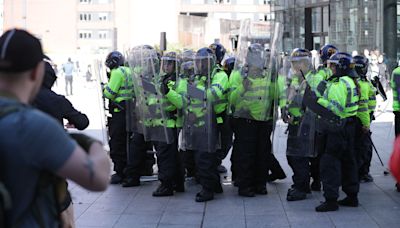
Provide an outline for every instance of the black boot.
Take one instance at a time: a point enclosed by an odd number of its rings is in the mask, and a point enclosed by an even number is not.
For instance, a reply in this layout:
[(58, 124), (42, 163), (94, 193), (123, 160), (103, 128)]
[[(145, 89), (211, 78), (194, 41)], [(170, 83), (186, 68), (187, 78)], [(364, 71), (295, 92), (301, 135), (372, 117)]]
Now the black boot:
[(239, 187), (238, 192), (239, 195), (242, 196), (249, 197), (253, 197), (255, 196), (255, 192), (253, 188), (251, 187), (243, 188)]
[(314, 191), (321, 191), (321, 182), (318, 180), (314, 180), (311, 185), (311, 190)]
[(217, 194), (223, 193), (223, 189), (221, 184), (219, 183), (215, 186), (214, 191), (214, 193), (219, 193)]
[(279, 179), (280, 180), (284, 179), (286, 178), (286, 174), (284, 172), (281, 172), (277, 173), (272, 173), (268, 175), (267, 180), (269, 182), (273, 182)]
[(185, 186), (183, 181), (175, 184), (174, 185), (173, 189), (177, 192), (185, 192)]
[(135, 178), (131, 177), (129, 178), (125, 178), (122, 182), (122, 187), (131, 187), (140, 186), (140, 180), (139, 178)]
[(338, 204), (342, 206), (353, 207), (358, 207), (358, 198), (356, 197), (346, 197), (343, 199), (338, 201)]
[(268, 193), (266, 186), (267, 185), (260, 185), (255, 188), (255, 193), (261, 195), (267, 195)]
[(160, 184), (158, 187), (158, 188), (151, 194), (155, 197), (172, 196), (173, 194), (173, 188), (170, 186), (168, 186), (164, 184)]
[(292, 188), (288, 190), (287, 197), (287, 201), (298, 201), (306, 199), (306, 192), (301, 191), (295, 188)]
[(121, 183), (123, 179), (122, 175), (120, 175), (116, 173), (112, 175), (110, 180), (110, 184), (119, 184)]
[(320, 212), (337, 211), (339, 208), (338, 204), (336, 200), (327, 200), (320, 205), (315, 208), (316, 211), (319, 212)]
[(220, 165), (217, 167), (218, 173), (227, 173), (227, 170), (225, 166), (221, 165)]
[(360, 177), (360, 182), (363, 183), (373, 182), (373, 177), (369, 174), (365, 174)]
[(204, 188), (201, 191), (196, 194), (196, 196), (195, 201), (198, 202), (202, 202), (209, 201), (214, 199), (214, 195), (213, 191), (208, 190)]

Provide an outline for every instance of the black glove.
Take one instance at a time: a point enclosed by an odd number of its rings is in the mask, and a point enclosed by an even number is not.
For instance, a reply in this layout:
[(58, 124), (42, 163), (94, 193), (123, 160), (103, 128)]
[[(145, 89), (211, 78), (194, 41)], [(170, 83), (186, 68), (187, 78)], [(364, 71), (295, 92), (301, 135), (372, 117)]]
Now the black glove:
[(169, 91), (169, 89), (166, 83), (162, 83), (160, 88), (160, 92), (164, 95), (168, 93)]
[(312, 91), (310, 86), (308, 84), (305, 90), (303, 100), (303, 105), (305, 105), (304, 103), (311, 102), (316, 103), (318, 99), (318, 98), (314, 91)]
[(81, 133), (70, 133), (71, 138), (75, 140), (86, 152), (89, 152), (90, 146), (95, 142), (97, 142), (101, 144), (101, 142), (93, 138)]
[(290, 120), (290, 114), (287, 107), (283, 107), (281, 110), (281, 117), (284, 123), (288, 123)]

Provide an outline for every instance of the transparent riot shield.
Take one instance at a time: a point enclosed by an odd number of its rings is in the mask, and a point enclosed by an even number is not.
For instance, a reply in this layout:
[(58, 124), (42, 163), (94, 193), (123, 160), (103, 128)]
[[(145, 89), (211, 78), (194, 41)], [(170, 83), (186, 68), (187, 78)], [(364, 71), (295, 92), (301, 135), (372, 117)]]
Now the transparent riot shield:
[(109, 138), (107, 127), (108, 129), (108, 121), (111, 116), (109, 113), (108, 103), (108, 99), (106, 99), (103, 95), (104, 87), (107, 82), (106, 76), (106, 72), (102, 64), (102, 61), (95, 59), (97, 60), (93, 60), (93, 73), (96, 79), (96, 89), (98, 100), (99, 108), (100, 114), (101, 112), (100, 118), (102, 129), (102, 141), (105, 146), (108, 146), (108, 142)]
[(156, 51), (150, 46), (145, 45), (131, 49), (128, 55), (128, 62), (132, 70), (132, 78), (136, 100), (135, 107), (135, 111), (137, 115), (139, 133), (143, 134), (146, 141), (152, 141), (172, 143), (174, 137), (175, 137), (172, 130), (167, 128), (167, 115), (164, 106), (163, 96), (161, 92), (160, 67), (158, 56)]
[(183, 65), (181, 70), (188, 70), (188, 74), (186, 79), (182, 79), (186, 81), (186, 93), (183, 100), (183, 106), (182, 110), (183, 120), (183, 125), (181, 135), (181, 143), (180, 147), (186, 150), (192, 150), (214, 152), (220, 147), (220, 140), (217, 125), (216, 115), (214, 111), (213, 104), (216, 103), (218, 98), (213, 94), (211, 86), (212, 84), (211, 74), (215, 61), (213, 55), (211, 54), (206, 56), (196, 55), (193, 60), (194, 66), (194, 75), (190, 74), (191, 66), (190, 68), (191, 63), (187, 61), (187, 69)]
[[(290, 67), (290, 69), (283, 69), (283, 72), (286, 72), (286, 78), (287, 90), (286, 88), (287, 103), (282, 112), (282, 119), (289, 124), (288, 129), (287, 149), (285, 153), (289, 156), (308, 157), (316, 157), (315, 142), (317, 115), (305, 106), (303, 101), (305, 92), (308, 86), (307, 82), (304, 78), (313, 77), (313, 72), (311, 69), (311, 58), (305, 57), (295, 58), (291, 57), (291, 65), (286, 65), (286, 67)], [(308, 73), (302, 71), (306, 71), (308, 65)]]
[(231, 74), (231, 81), (233, 81), (233, 90), (230, 96), (230, 109), (234, 117), (264, 121), (272, 118), (273, 114), (273, 108), (274, 90), (271, 79), (276, 79), (276, 66), (275, 68), (277, 53), (278, 37), (281, 32), (281, 28), (278, 23), (260, 22), (252, 22), (248, 19), (241, 22), (237, 56), (233, 72)]

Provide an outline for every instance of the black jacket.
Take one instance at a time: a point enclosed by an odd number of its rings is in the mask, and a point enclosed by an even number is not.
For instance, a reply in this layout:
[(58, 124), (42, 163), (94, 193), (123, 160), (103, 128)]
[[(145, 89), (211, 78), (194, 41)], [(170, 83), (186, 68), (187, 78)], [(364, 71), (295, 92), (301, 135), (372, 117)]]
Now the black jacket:
[(51, 88), (56, 80), (56, 75), (50, 64), (46, 62), (45, 65), (45, 75), (43, 81), (42, 86), (38, 94), (33, 103), (33, 106), (55, 118), (63, 125), (63, 119), (67, 119), (68, 123), (72, 124), (79, 130), (83, 130), (89, 125), (89, 121), (88, 117), (84, 114), (76, 110), (68, 99), (61, 95), (56, 94)]

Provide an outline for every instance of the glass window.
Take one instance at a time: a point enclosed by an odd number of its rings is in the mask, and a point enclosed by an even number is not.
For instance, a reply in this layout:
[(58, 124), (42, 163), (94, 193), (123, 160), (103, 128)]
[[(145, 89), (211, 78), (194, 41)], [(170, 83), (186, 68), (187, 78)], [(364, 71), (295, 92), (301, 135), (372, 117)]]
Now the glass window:
[(107, 21), (108, 19), (108, 13), (99, 13), (98, 15), (98, 19), (101, 21)]
[(311, 14), (312, 20), (312, 32), (321, 32), (321, 18), (322, 20), (321, 13), (321, 8), (319, 7), (315, 7), (317, 8), (312, 8), (312, 16)]
[(321, 37), (317, 36), (315, 37), (313, 37), (313, 49), (315, 50), (319, 50), (321, 46)]
[(108, 31), (104, 30), (100, 31), (99, 32), (99, 38), (102, 39), (107, 39), (108, 35)]
[(231, 0), (213, 0), (214, 4), (231, 4)]
[(325, 6), (324, 8), (323, 6), (323, 27), (322, 31), (324, 32), (328, 32), (329, 28), (329, 6)]

